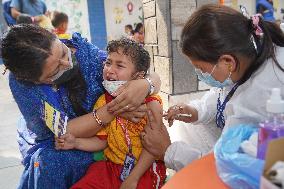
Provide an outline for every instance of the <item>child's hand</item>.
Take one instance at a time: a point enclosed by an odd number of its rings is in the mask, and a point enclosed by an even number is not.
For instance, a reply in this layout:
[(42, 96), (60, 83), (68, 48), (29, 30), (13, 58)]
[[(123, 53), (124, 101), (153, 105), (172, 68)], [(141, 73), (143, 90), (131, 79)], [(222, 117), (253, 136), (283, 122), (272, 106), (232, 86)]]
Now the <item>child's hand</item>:
[(121, 184), (120, 189), (136, 189), (138, 183), (138, 179), (131, 178), (131, 176), (130, 176)]
[(169, 126), (172, 126), (174, 120), (179, 120), (188, 123), (192, 122), (192, 117), (193, 109), (189, 106), (185, 104), (177, 104), (179, 105), (175, 105), (171, 107), (170, 107), (166, 113), (164, 113), (163, 118), (164, 116), (167, 121), (168, 119)]
[(56, 136), (55, 141), (55, 148), (58, 150), (67, 150), (74, 149), (76, 145), (76, 139), (72, 134), (66, 133), (67, 134), (60, 136), (62, 137), (57, 138)]

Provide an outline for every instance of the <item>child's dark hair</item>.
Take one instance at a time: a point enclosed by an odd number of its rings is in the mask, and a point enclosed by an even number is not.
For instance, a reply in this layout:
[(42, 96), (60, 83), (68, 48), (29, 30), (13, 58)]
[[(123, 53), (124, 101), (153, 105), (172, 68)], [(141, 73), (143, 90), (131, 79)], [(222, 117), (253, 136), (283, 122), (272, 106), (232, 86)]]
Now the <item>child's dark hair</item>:
[[(33, 24), (22, 24), (11, 27), (1, 40), (2, 41), (1, 48), (2, 56), (4, 64), (13, 74), (18, 80), (34, 82), (38, 81), (42, 73), (44, 65), (47, 59), (51, 54), (51, 49), (53, 42), (57, 39), (55, 34), (50, 32), (45, 29)], [(86, 113), (81, 104), (85, 94), (86, 89), (84, 80), (82, 76), (79, 70), (75, 77), (64, 84), (67, 90), (69, 98), (73, 106), (74, 111), (78, 115), (82, 115)]]
[(142, 71), (143, 71), (146, 73), (150, 66), (150, 56), (148, 52), (138, 43), (130, 39), (126, 38), (122, 38), (118, 40), (113, 40), (109, 42), (106, 49), (108, 54), (115, 52), (117, 52), (121, 49), (123, 54), (129, 56), (134, 64), (137, 72)]
[(133, 34), (134, 36), (134, 31), (132, 25), (129, 24), (124, 26), (129, 29), (132, 36)]
[(52, 21), (51, 19), (52, 24), (55, 28), (59, 27), (59, 25), (65, 22), (68, 22), (68, 15), (63, 12), (54, 11), (53, 14)]
[(129, 25), (125, 25), (125, 27), (131, 30), (133, 30), (133, 29), (132, 25), (128, 24)]
[[(229, 7), (215, 4), (203, 5), (198, 11), (194, 12), (185, 25), (182, 31), (180, 43), (180, 47), (185, 55), (214, 64), (216, 64), (221, 55), (226, 54), (231, 54), (236, 60), (239, 68), (239, 63), (238, 59), (242, 57), (249, 60), (249, 67), (239, 82), (241, 84), (251, 77), (251, 76), (267, 59), (272, 58), (277, 66), (283, 71), (283, 69), (275, 58), (275, 44), (282, 47), (284, 46), (284, 35), (279, 26), (271, 22), (266, 22), (260, 18), (259, 25), (263, 31), (264, 34), (262, 38), (255, 35), (255, 29), (252, 23), (252, 20), (247, 18), (237, 11)], [(252, 35), (255, 40), (257, 47), (257, 52), (251, 39)]]
[(21, 14), (17, 17), (16, 22), (16, 24), (32, 24), (33, 22), (33, 20), (31, 16), (27, 14)]
[(139, 32), (140, 30), (143, 26), (143, 24), (142, 23), (138, 23), (135, 28), (134, 32)]

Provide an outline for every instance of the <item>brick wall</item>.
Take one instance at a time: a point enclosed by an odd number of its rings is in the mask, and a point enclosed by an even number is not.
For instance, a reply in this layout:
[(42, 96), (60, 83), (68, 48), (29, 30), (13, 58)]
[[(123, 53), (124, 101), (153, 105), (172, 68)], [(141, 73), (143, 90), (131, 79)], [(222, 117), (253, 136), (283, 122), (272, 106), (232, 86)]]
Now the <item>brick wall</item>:
[(145, 27), (145, 47), (151, 55), (151, 65), (150, 72), (154, 71), (159, 74), (162, 81), (161, 89), (160, 93), (165, 104), (165, 110), (168, 106), (168, 103), (177, 102), (176, 98), (183, 97), (180, 99), (192, 98), (187, 95), (197, 96), (194, 93), (208, 89), (207, 86), (198, 82), (193, 66), (188, 61), (184, 55), (180, 51), (178, 43), (179, 43), (179, 37), (183, 26), (189, 17), (196, 8), (206, 3), (217, 3), (217, 0), (147, 0), (143, 0), (144, 21)]

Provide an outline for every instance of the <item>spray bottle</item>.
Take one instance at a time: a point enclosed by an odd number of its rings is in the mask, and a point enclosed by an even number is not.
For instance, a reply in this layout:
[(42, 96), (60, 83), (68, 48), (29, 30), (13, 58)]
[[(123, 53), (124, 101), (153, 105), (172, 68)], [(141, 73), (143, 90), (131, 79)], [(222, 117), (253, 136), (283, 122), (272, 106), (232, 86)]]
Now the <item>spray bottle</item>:
[(273, 88), (271, 94), (270, 99), (267, 100), (266, 105), (266, 110), (268, 114), (268, 119), (261, 123), (260, 122), (260, 127), (258, 137), (258, 144), (257, 157), (260, 159), (265, 159), (266, 152), (268, 145), (268, 143), (272, 140), (277, 138), (284, 137), (284, 101), (281, 97), (281, 92), (279, 88)]

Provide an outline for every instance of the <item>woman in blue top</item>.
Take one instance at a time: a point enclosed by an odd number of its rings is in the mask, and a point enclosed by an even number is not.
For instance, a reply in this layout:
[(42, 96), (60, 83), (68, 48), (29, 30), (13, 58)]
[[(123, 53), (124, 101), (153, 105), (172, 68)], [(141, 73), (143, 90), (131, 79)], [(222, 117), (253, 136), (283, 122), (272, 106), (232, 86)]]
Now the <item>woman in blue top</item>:
[(144, 79), (131, 82), (123, 86), (123, 90), (118, 90), (116, 99), (110, 104), (99, 109), (95, 112), (91, 112), (95, 101), (103, 92), (102, 81), (102, 63), (106, 56), (105, 52), (101, 51), (95, 46), (88, 42), (77, 33), (73, 35), (72, 39), (63, 44), (55, 35), (44, 29), (33, 25), (18, 25), (13, 27), (7, 32), (2, 41), (2, 54), (5, 66), (10, 70), (9, 82), (11, 91), (26, 122), (25, 126), (19, 129), (19, 139), (20, 149), (24, 157), (23, 162), (25, 169), (21, 178), (19, 188), (38, 188), (42, 189), (47, 188), (57, 188), (63, 189), (71, 187), (71, 185), (81, 178), (92, 161), (92, 154), (80, 151), (73, 150), (67, 151), (55, 151), (53, 142), (54, 140), (54, 135), (48, 127), (48, 121), (44, 107), (46, 103), (58, 111), (62, 115), (66, 115), (69, 119), (66, 131), (78, 137), (89, 137), (94, 135), (101, 129), (101, 123), (109, 123), (114, 117), (114, 115), (126, 112), (121, 115), (134, 121), (144, 116), (145, 109), (141, 105), (144, 99), (148, 94), (149, 88), (153, 89), (152, 85), (156, 86), (155, 92), (159, 90), (160, 82), (158, 75), (152, 75), (149, 80)]
[(271, 21), (274, 22), (275, 20), (274, 15), (273, 0), (258, 0), (256, 5), (256, 9), (257, 13), (260, 13), (263, 17), (263, 19), (267, 21)]
[(12, 0), (10, 5), (11, 9), (11, 13), (14, 18), (17, 19), (18, 16), (23, 13), (32, 16), (36, 16), (46, 14), (47, 10), (47, 8), (45, 2), (41, 0)]

